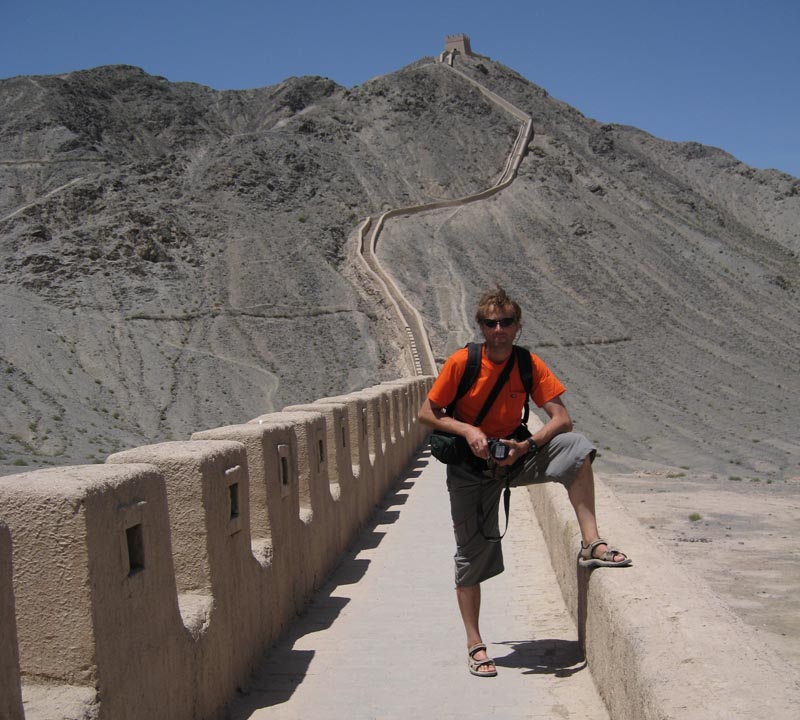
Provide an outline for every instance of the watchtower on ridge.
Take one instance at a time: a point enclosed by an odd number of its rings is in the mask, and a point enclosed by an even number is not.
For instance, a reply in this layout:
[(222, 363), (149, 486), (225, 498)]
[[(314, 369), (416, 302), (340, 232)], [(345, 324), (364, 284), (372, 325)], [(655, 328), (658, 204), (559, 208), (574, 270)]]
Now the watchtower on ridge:
[(458, 34), (446, 36), (445, 53), (452, 52), (457, 52), (466, 55), (472, 55), (470, 40), (468, 36), (464, 34)]

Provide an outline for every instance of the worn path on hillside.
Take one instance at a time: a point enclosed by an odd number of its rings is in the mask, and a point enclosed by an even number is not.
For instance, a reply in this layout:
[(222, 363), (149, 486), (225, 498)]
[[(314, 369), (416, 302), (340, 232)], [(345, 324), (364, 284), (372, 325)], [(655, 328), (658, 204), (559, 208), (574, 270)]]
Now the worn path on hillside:
[(475, 678), (467, 672), (465, 639), (453, 588), (453, 541), (443, 466), (425, 453), (421, 455), (335, 572), (285, 638), (272, 651), (246, 692), (229, 709), (230, 720), (314, 718), (318, 720), (431, 717), (439, 719), (500, 718), (504, 720), (570, 718), (597, 720), (608, 718), (579, 649), (576, 629), (565, 608), (526, 491), (513, 492), (511, 525), (504, 541), (506, 572), (483, 585), (482, 633), (499, 670), (496, 678)]
[(393, 308), (403, 333), (407, 338), (414, 372), (418, 375), (436, 375), (437, 369), (431, 343), (420, 312), (405, 296), (393, 278), (391, 272), (383, 268), (376, 254), (378, 239), (386, 221), (392, 218), (425, 213), (446, 208), (458, 208), (467, 204), (487, 199), (513, 182), (520, 164), (533, 137), (533, 124), (530, 116), (480, 83), (453, 68), (451, 56), (445, 66), (460, 76), (465, 82), (473, 85), (492, 102), (513, 116), (522, 123), (498, 179), (484, 190), (461, 198), (438, 201), (399, 208), (385, 212), (375, 221), (369, 216), (357, 231), (355, 257), (388, 306)]

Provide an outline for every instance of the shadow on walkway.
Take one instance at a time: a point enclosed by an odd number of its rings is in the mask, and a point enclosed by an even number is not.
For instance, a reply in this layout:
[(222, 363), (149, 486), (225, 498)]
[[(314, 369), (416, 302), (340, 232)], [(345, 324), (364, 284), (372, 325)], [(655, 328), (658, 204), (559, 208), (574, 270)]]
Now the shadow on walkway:
[(493, 644), (510, 647), (512, 651), (507, 655), (495, 659), (495, 664), (499, 667), (516, 668), (522, 670), (524, 674), (552, 674), (558, 677), (568, 677), (587, 668), (585, 657), (578, 641), (558, 639), (539, 639), (527, 641), (501, 641)]
[(337, 594), (341, 587), (358, 585), (367, 574), (372, 560), (357, 557), (363, 552), (376, 549), (388, 533), (378, 530), (382, 526), (394, 524), (400, 519), (400, 510), (389, 509), (405, 505), (408, 499), (407, 491), (412, 489), (426, 464), (423, 459), (417, 458), (406, 471), (404, 480), (396, 485), (376, 508), (373, 518), (354, 542), (326, 583), (316, 591), (303, 612), (273, 647), (273, 651), (266, 657), (264, 665), (255, 672), (249, 683), (249, 689), (242, 691), (239, 697), (228, 709), (225, 720), (244, 720), (251, 717), (255, 711), (287, 703), (306, 677), (316, 654), (316, 650), (299, 650), (294, 647), (307, 636), (329, 630), (351, 599)]

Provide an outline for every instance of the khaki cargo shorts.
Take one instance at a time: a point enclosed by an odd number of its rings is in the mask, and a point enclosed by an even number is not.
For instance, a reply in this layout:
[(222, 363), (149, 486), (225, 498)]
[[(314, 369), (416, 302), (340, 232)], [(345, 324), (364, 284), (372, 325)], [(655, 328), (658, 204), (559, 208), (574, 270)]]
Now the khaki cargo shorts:
[(457, 586), (473, 586), (504, 571), (501, 542), (487, 539), (499, 537), (498, 508), (501, 495), (510, 474), (510, 485), (514, 487), (545, 482), (559, 482), (568, 488), (587, 456), (594, 460), (596, 449), (581, 433), (564, 433), (555, 437), (534, 456), (524, 458), (519, 467), (485, 469), (466, 463), (447, 466), (447, 481), (456, 546), (455, 561), (455, 581)]

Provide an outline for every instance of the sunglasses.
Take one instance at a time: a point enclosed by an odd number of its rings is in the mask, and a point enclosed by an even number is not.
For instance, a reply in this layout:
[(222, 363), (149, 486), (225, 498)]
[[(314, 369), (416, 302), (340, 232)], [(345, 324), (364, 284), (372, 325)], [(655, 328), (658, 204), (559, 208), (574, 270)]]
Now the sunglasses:
[(484, 325), (489, 328), (495, 328), (499, 324), (501, 328), (506, 328), (512, 326), (516, 321), (516, 319), (512, 317), (507, 317), (505, 318), (497, 319), (493, 319), (481, 318), (480, 322)]

